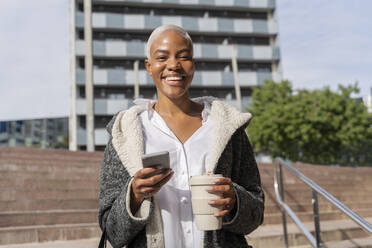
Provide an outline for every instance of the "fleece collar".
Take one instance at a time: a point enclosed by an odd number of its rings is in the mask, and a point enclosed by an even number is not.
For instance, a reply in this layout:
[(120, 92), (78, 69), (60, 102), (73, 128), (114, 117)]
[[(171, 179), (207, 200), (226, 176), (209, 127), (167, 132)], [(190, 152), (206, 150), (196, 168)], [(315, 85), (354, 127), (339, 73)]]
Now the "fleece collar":
[[(138, 115), (147, 109), (142, 105), (136, 105), (127, 110), (119, 112), (113, 124), (111, 132), (113, 145), (122, 163), (126, 168), (130, 175), (133, 176), (139, 170), (143, 168), (141, 157), (144, 151), (142, 128)], [(206, 101), (211, 105), (210, 114), (211, 119), (213, 120), (214, 126), (212, 146), (210, 152), (210, 162), (207, 166), (207, 172), (212, 174), (217, 165), (218, 160), (231, 137), (237, 129), (244, 125), (247, 125), (251, 117), (251, 113), (242, 113), (235, 108), (222, 101), (212, 97), (199, 97), (191, 100), (200, 103)]]

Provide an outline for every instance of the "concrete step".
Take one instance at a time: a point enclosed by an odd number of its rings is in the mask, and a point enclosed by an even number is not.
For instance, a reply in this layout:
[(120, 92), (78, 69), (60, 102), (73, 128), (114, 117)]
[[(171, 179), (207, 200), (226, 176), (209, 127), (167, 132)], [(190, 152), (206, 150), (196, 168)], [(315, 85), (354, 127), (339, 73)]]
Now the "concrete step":
[[(372, 196), (372, 192), (368, 191), (361, 190), (359, 191), (353, 191), (351, 190), (343, 191), (339, 190), (341, 191), (337, 191), (331, 192), (333, 191), (328, 191), (328, 193), (332, 194), (334, 197), (339, 198), (344, 198), (343, 201), (347, 201), (350, 197), (350, 201), (356, 200), (359, 199), (368, 199), (368, 196)], [(312, 193), (309, 189), (308, 191), (285, 191), (284, 197), (288, 199), (292, 197), (298, 199), (300, 198), (307, 199), (312, 197)], [(323, 198), (322, 197), (319, 193), (319, 198)]]
[(60, 200), (69, 199), (77, 199), (82, 198), (87, 199), (94, 199), (94, 198), (98, 199), (98, 189), (85, 189), (75, 190), (55, 189), (42, 191), (28, 190), (24, 190), (8, 189), (0, 192), (0, 201), (24, 200), (25, 199), (31, 200), (52, 199), (62, 199)]
[(44, 156), (40, 158), (29, 158), (27, 157), (21, 158), (17, 156), (11, 157), (7, 156), (9, 157), (3, 157), (0, 164), (2, 165), (11, 164), (21, 166), (33, 165), (36, 164), (42, 166), (65, 166), (69, 167), (80, 166), (88, 166), (92, 165), (97, 166), (101, 164), (101, 162), (102, 158), (98, 159), (72, 158), (67, 157), (55, 158), (46, 157)]
[[(360, 182), (354, 180), (346, 181), (348, 180), (342, 181), (340, 180), (336, 182), (327, 180), (326, 184), (321, 184), (316, 181), (314, 182), (316, 183), (320, 186), (328, 191), (340, 191), (347, 190), (351, 191), (352, 189), (351, 185), (352, 186), (359, 186)], [(306, 190), (310, 189), (310, 187), (301, 182), (291, 183), (284, 183), (284, 187), (285, 191), (300, 190)], [(269, 181), (264, 181), (266, 188), (274, 190), (274, 184), (273, 180), (267, 180)], [(365, 187), (368, 186), (364, 184), (363, 189), (367, 191), (372, 192), (372, 189), (369, 187)]]
[[(304, 175), (311, 175), (312, 180), (315, 179), (318, 181), (322, 182), (337, 181), (341, 180), (342, 181), (349, 181), (360, 182), (371, 178), (370, 176), (360, 175), (358, 174), (354, 175), (350, 175), (350, 177), (346, 176), (343, 174), (326, 176), (324, 175), (314, 175), (313, 173), (309, 172), (305, 172)], [(284, 183), (293, 184), (302, 182), (303, 181), (288, 172), (287, 173), (283, 173), (283, 181)], [(261, 178), (264, 180), (268, 180), (273, 181), (274, 177), (274, 172), (270, 173), (266, 173), (262, 175), (262, 173), (260, 173)]]
[[(334, 210), (336, 211), (321, 211), (319, 214), (320, 221), (338, 220), (342, 219), (346, 219), (349, 218), (340, 211)], [(265, 225), (276, 224), (281, 224), (282, 222), (282, 215), (279, 211), (278, 213), (272, 214), (265, 213), (264, 219), (264, 223)], [(313, 211), (308, 211), (310, 212), (299, 212), (295, 213), (300, 220), (304, 222), (310, 222), (314, 220)], [(355, 212), (363, 218), (372, 217), (372, 208), (369, 208), (365, 209), (359, 209)], [(286, 219), (289, 219), (288, 215)]]
[(93, 163), (81, 163), (81, 161), (66, 160), (68, 159), (57, 161), (53, 161), (45, 159), (41, 161), (30, 161), (26, 164), (17, 164), (15, 160), (12, 160), (8, 162), (4, 162), (4, 158), (1, 159), (0, 170), (3, 171), (28, 171), (32, 172), (37, 171), (49, 171), (59, 169), (65, 169), (66, 171), (71, 170), (84, 170), (90, 172), (101, 168), (101, 163), (97, 161)]
[(0, 228), (0, 245), (12, 244), (33, 243), (45, 242), (59, 240), (73, 240), (84, 239), (97, 238), (101, 236), (101, 232), (97, 224), (87, 223), (80, 224), (72, 224), (50, 225), (30, 226), (14, 227), (10, 227)]
[[(341, 180), (333, 180), (326, 179), (328, 180), (322, 180), (318, 178), (314, 177), (313, 178), (311, 174), (307, 174), (307, 176), (311, 179), (317, 184), (323, 188), (330, 187), (334, 189), (341, 188), (347, 188), (347, 186), (351, 187), (358, 186), (362, 187), (366, 189), (370, 188), (366, 186), (372, 186), (372, 179), (354, 180), (355, 179)], [(297, 181), (286, 180), (284, 183), (284, 189), (293, 189), (297, 187), (302, 188), (309, 188), (309, 186), (306, 186), (303, 182)], [(272, 178), (261, 178), (262, 183), (269, 189), (274, 188), (274, 179)]]
[(84, 209), (82, 210), (70, 209), (68, 210), (57, 210), (35, 211), (20, 211), (4, 212), (0, 212), (0, 217), (1, 221), (0, 223), (0, 227), (12, 227), (21, 226), (44, 225), (67, 224), (90, 223), (97, 223), (98, 219), (98, 209)]
[[(347, 190), (339, 190), (335, 191), (329, 190), (327, 192), (337, 198), (343, 198), (344, 201), (354, 201), (360, 199), (367, 199), (369, 198), (367, 197), (372, 195), (372, 190), (364, 190), (360, 189), (360, 191), (355, 191), (355, 187), (354, 186), (354, 191), (349, 189)], [(306, 201), (312, 198), (312, 194), (311, 190), (286, 190), (284, 193), (284, 197), (285, 201), (293, 199), (297, 200), (302, 200)], [(276, 196), (274, 190), (270, 190), (264, 189), (264, 192), (269, 196), (268, 198), (272, 197), (276, 198)], [(319, 200), (325, 200), (319, 193), (318, 195)]]
[(66, 180), (70, 179), (77, 180), (98, 180), (98, 178), (99, 172), (95, 173), (80, 172), (70, 173), (65, 172), (62, 170), (56, 170), (52, 172), (36, 172), (38, 171), (32, 172), (20, 172), (2, 171), (1, 174), (4, 178), (8, 178), (9, 179), (14, 178), (18, 178), (18, 180), (26, 179), (43, 180), (47, 178), (50, 179), (62, 179)]
[(81, 151), (74, 151), (51, 149), (30, 148), (28, 147), (0, 147), (0, 154), (2, 157), (15, 156), (22, 158), (26, 157), (27, 158), (37, 158), (43, 155), (46, 157), (50, 158), (67, 157), (83, 159), (83, 158), (88, 159), (93, 159), (100, 158), (104, 155), (102, 151), (91, 152)]
[[(348, 202), (352, 201), (357, 202), (362, 202), (366, 199), (371, 199), (371, 195), (367, 192), (356, 192), (355, 194), (349, 193), (342, 194), (342, 192), (340, 192), (336, 194), (332, 194), (332, 192), (329, 192), (337, 199), (342, 202)], [(285, 194), (285, 202), (288, 203), (306, 204), (311, 203), (312, 196), (309, 192), (306, 194), (303, 192), (290, 192), (289, 194)], [(276, 203), (276, 199), (274, 194), (270, 192), (265, 191), (266, 195), (265, 202), (266, 200), (268, 204), (271, 204)], [(320, 196), (318, 197), (320, 202), (324, 202), (328, 200), (324, 199)]]
[(68, 180), (73, 179), (71, 180), (92, 181), (97, 181), (98, 183), (99, 173), (94, 173), (79, 172), (73, 173), (66, 173), (59, 170), (51, 173), (45, 172), (39, 172), (41, 173), (35, 172), (30, 173), (20, 172), (15, 172), (9, 171), (1, 172), (1, 175), (5, 178), (16, 178), (19, 180), (34, 179), (35, 181), (40, 180), (51, 179)]
[(98, 198), (97, 196), (93, 198), (84, 198), (80, 197), (76, 199), (28, 199), (27, 199), (0, 201), (0, 212), (3, 211), (5, 212), (10, 211), (24, 211), (39, 210), (62, 209), (98, 209)]
[[(82, 239), (76, 240), (62, 241), (58, 241), (39, 243), (34, 243), (6, 245), (0, 245), (0, 248), (97, 248), (100, 240), (99, 238), (93, 238), (91, 239)], [(107, 248), (112, 248), (112, 247), (108, 241), (107, 244)]]
[[(372, 237), (368, 237), (366, 238), (356, 238), (349, 240), (345, 240), (333, 242), (330, 242), (324, 243), (324, 247), (327, 248), (372, 248)], [(312, 246), (310, 245), (301, 245), (303, 246), (299, 246), (291, 247), (292, 248), (312, 248)]]
[[(25, 178), (49, 178), (49, 177), (58, 179), (58, 175), (62, 176), (67, 179), (72, 177), (76, 174), (82, 178), (89, 177), (93, 177), (97, 178), (99, 174), (99, 168), (91, 166), (69, 167), (62, 167), (64, 166), (54, 167), (50, 166), (50, 167), (45, 166), (45, 167), (41, 169), (37, 168), (41, 166), (37, 165), (30, 165), (25, 166), (22, 168), (18, 168), (13, 165), (1, 165), (0, 170), (1, 174), (8, 176), (6, 178), (24, 177)], [(14, 170), (8, 169), (13, 166)], [(7, 166), (8, 168), (3, 168)], [(79, 178), (75, 176), (74, 178)]]
[[(360, 228), (357, 224), (350, 220), (334, 220), (330, 221), (323, 221), (320, 223), (321, 229), (321, 237), (324, 242), (338, 242), (344, 240), (352, 240), (358, 238), (366, 238), (370, 237), (365, 231)], [(276, 247), (280, 248), (284, 246), (283, 227), (281, 223), (280, 225), (263, 225), (247, 236), (247, 240), (253, 247), (258, 248)], [(295, 224), (289, 222), (288, 227), (288, 238), (290, 246), (294, 246), (309, 245), (308, 241)], [(312, 233), (314, 230), (314, 222), (305, 222), (304, 224)], [(366, 218), (368, 222), (372, 223), (372, 218)]]
[(15, 178), (5, 178), (0, 181), (0, 187), (2, 190), (9, 189), (21, 190), (26, 188), (30, 190), (42, 190), (63, 189), (67, 190), (86, 189), (97, 189), (98, 185), (99, 177), (93, 178), (88, 180), (88, 178), (82, 179), (51, 179), (47, 178), (43, 180), (36, 180), (29, 178), (25, 179)]
[[(358, 209), (362, 209), (369, 208), (372, 206), (372, 201), (364, 200), (366, 201), (360, 202), (354, 202), (356, 201), (348, 202), (343, 202), (347, 207), (354, 211), (358, 211)], [(297, 204), (289, 204), (290, 208), (295, 212), (304, 212), (313, 211), (313, 207), (310, 201), (308, 204), (303, 203)], [(324, 202), (320, 203), (318, 207), (320, 212), (336, 210), (339, 209), (330, 203), (327, 203), (327, 201), (322, 201)], [(265, 212), (266, 214), (277, 213), (280, 211), (279, 206), (276, 204), (265, 203)]]
[[(331, 180), (335, 178), (340, 179), (346, 179), (351, 178), (360, 179), (360, 178), (364, 179), (372, 177), (371, 173), (370, 175), (371, 168), (367, 167), (360, 167), (356, 168), (348, 167), (332, 167), (328, 166), (306, 165), (302, 165), (304, 164), (299, 165), (293, 164), (294, 168), (295, 168), (305, 175), (308, 174), (312, 175), (313, 177), (326, 179)], [(272, 177), (274, 174), (274, 166), (271, 164), (259, 164), (260, 173), (262, 177), (268, 176)], [(283, 170), (285, 180), (287, 176), (293, 178), (295, 177), (285, 168)]]

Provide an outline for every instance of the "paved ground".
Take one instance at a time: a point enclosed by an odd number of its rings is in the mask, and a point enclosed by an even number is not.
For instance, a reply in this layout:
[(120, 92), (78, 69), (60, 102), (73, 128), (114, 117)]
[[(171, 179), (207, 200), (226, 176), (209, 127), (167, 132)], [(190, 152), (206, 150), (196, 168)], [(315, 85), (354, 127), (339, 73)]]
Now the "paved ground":
[[(82, 239), (84, 240), (63, 241), (39, 243), (20, 244), (14, 245), (0, 245), (0, 248), (97, 248), (99, 243), (99, 239)], [(110, 244), (108, 242), (108, 248), (112, 248)]]

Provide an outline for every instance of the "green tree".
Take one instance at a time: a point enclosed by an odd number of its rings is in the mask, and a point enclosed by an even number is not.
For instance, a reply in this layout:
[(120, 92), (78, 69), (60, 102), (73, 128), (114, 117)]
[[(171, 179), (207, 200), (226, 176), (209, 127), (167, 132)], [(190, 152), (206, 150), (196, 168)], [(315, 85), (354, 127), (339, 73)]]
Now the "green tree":
[(248, 128), (248, 134), (254, 145), (256, 152), (265, 152), (274, 157), (278, 156), (295, 161), (299, 161), (320, 164), (351, 164), (366, 165), (372, 161), (372, 156), (370, 150), (372, 146), (372, 116), (364, 105), (351, 97), (352, 92), (358, 93), (357, 85), (345, 87), (339, 86), (338, 92), (333, 92), (328, 88), (310, 91), (306, 90), (300, 90), (294, 93), (288, 80), (277, 83), (268, 80), (263, 87), (253, 89), (253, 102), (249, 109), (253, 116), (251, 124)]
[(68, 149), (69, 145), (69, 143), (68, 136), (63, 136), (63, 137), (62, 141), (59, 142), (53, 145), (53, 148), (58, 149)]

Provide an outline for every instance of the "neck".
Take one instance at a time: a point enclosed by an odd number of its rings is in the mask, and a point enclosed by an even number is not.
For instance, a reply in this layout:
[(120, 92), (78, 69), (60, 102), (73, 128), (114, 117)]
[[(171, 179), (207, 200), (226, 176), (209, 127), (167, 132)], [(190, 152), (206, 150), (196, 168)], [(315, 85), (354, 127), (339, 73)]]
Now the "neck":
[(158, 101), (155, 106), (155, 110), (160, 114), (164, 116), (168, 116), (171, 117), (176, 115), (185, 114), (189, 114), (193, 112), (193, 106), (194, 104), (190, 99), (187, 93), (186, 94), (179, 98), (175, 99), (171, 99), (161, 94), (158, 94)]

